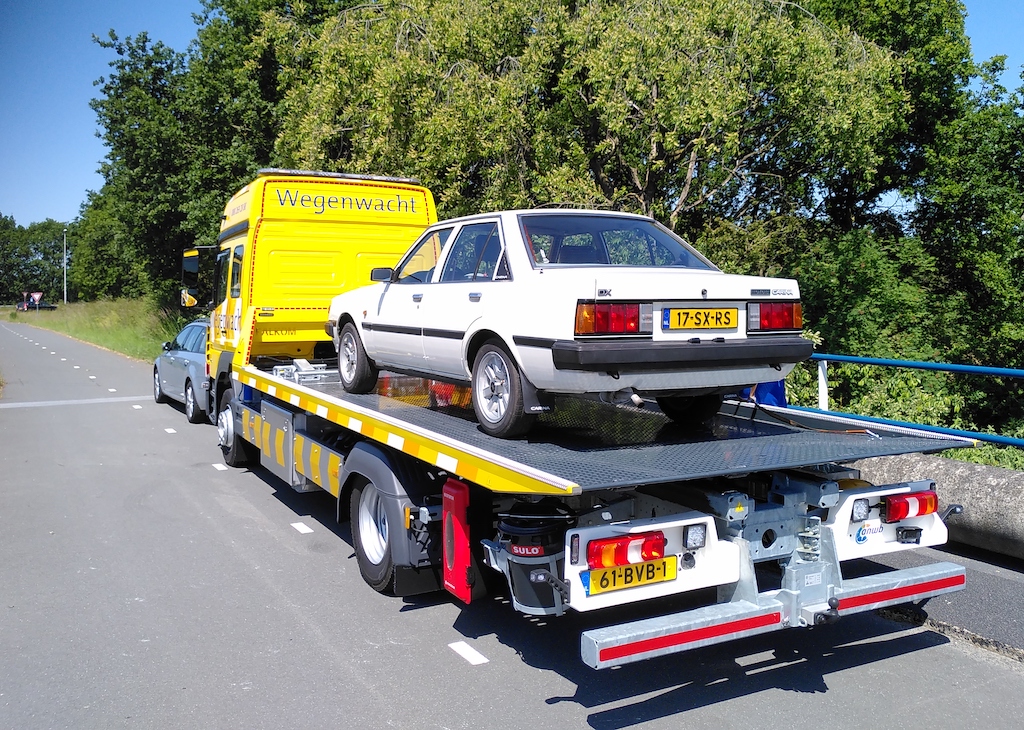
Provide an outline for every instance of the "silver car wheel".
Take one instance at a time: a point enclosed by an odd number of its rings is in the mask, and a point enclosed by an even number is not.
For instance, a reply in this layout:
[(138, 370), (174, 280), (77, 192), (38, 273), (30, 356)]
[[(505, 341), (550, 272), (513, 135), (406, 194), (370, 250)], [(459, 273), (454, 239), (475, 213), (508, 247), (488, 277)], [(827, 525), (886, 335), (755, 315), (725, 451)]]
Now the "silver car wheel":
[(497, 423), (502, 420), (509, 406), (510, 397), (509, 380), (509, 371), (504, 359), (497, 352), (489, 352), (480, 360), (474, 379), (474, 385), (475, 395), (481, 405), (480, 414), (491, 423)]
[(343, 332), (340, 340), (339, 355), (339, 367), (341, 370), (341, 376), (344, 382), (351, 383), (355, 378), (358, 359), (357, 343), (353, 334), (349, 331)]
[(185, 395), (185, 412), (186, 416), (190, 421), (195, 418), (196, 404), (194, 392), (190, 384), (186, 384)]
[(388, 536), (388, 522), (384, 502), (378, 490), (372, 485), (368, 485), (361, 493), (358, 508), (358, 534), (363, 553), (372, 564), (379, 565), (385, 558)]

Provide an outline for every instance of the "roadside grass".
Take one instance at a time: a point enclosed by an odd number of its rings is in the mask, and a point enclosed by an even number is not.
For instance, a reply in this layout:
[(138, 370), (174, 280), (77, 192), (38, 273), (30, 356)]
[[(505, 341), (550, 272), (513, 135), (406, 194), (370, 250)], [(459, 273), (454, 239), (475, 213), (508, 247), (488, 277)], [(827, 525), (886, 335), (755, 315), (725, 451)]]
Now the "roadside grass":
[(147, 299), (119, 299), (61, 305), (54, 311), (10, 312), (10, 320), (63, 333), (80, 340), (141, 360), (152, 360), (161, 350), (161, 343), (172, 339), (188, 320), (174, 311), (162, 310)]

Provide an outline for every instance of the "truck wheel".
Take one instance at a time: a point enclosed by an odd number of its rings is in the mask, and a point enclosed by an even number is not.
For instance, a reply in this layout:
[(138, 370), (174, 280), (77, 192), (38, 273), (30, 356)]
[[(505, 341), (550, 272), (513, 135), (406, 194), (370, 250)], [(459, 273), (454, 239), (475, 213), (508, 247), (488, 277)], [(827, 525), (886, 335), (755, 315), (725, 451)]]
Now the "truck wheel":
[(235, 432), (233, 414), (230, 406), (234, 398), (233, 388), (228, 388), (221, 395), (217, 418), (218, 439), (225, 463), (229, 466), (236, 467), (246, 466), (257, 460), (258, 450)]
[(160, 382), (160, 377), (158, 368), (154, 367), (153, 376), (153, 389), (154, 401), (159, 404), (167, 403), (168, 399), (162, 390)]
[(655, 400), (664, 414), (674, 421), (685, 426), (703, 426), (713, 419), (718, 412), (723, 402), (723, 394), (710, 394), (698, 396), (680, 396), (660, 397)]
[(347, 392), (357, 394), (370, 392), (376, 385), (378, 374), (378, 370), (367, 356), (355, 325), (350, 322), (345, 324), (341, 331), (338, 343), (339, 373), (343, 387)]
[(192, 383), (190, 380), (185, 383), (185, 414), (189, 423), (196, 424), (205, 420), (205, 415), (198, 405)]
[(472, 372), (472, 397), (475, 414), (482, 429), (490, 435), (502, 438), (511, 438), (527, 432), (535, 420), (535, 415), (524, 413), (522, 388), (519, 370), (514, 359), (498, 341), (492, 340), (484, 344), (476, 355)]
[(360, 478), (351, 491), (350, 506), (350, 520), (353, 542), (361, 575), (366, 583), (377, 592), (385, 593), (390, 592), (394, 584), (394, 570), (389, 541), (391, 533), (384, 498), (374, 484), (368, 480)]

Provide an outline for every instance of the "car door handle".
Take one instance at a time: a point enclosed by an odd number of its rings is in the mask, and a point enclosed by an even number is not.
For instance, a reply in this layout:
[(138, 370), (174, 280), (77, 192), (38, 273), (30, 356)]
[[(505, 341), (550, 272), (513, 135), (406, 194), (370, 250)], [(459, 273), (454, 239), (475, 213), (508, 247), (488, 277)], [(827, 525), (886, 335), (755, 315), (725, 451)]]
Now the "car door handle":
[(473, 292), (468, 295), (469, 300), (473, 302), (478, 302), (481, 300), (482, 294), (478, 292)]
[(422, 301), (423, 296), (421, 293), (417, 293), (412, 295), (412, 299), (414, 302), (418, 302)]

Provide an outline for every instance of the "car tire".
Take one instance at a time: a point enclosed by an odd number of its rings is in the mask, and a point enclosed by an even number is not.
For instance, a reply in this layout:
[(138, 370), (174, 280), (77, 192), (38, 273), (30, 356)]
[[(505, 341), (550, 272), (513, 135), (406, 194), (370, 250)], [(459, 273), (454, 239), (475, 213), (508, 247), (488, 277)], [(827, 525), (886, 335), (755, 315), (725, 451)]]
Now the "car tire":
[(225, 463), (232, 467), (243, 467), (254, 463), (258, 458), (258, 449), (235, 432), (233, 415), (231, 405), (235, 398), (233, 389), (229, 388), (221, 393), (217, 417), (218, 439)]
[(373, 390), (376, 385), (378, 377), (378, 370), (373, 362), (368, 358), (355, 325), (349, 321), (341, 329), (337, 345), (339, 373), (342, 384), (346, 392), (356, 394), (367, 393)]
[(361, 576), (370, 587), (381, 594), (393, 592), (395, 571), (390, 542), (394, 526), (389, 524), (385, 498), (372, 482), (361, 477), (352, 488), (350, 499), (350, 520), (352, 539)]
[(492, 340), (484, 344), (476, 354), (472, 371), (472, 399), (474, 411), (481, 429), (488, 434), (500, 438), (510, 438), (524, 434), (530, 429), (536, 419), (535, 415), (525, 413), (523, 409), (523, 392), (520, 372), (514, 359), (500, 342)]
[(715, 416), (721, 407), (723, 400), (723, 394), (708, 394), (697, 396), (672, 396), (660, 397), (656, 399), (659, 407), (666, 416), (680, 425), (696, 427), (706, 427)]
[(154, 367), (153, 376), (153, 391), (154, 401), (159, 404), (163, 404), (168, 402), (168, 398), (162, 389), (160, 382), (160, 376), (158, 367)]
[(185, 398), (185, 414), (189, 423), (193, 424), (197, 424), (206, 420), (205, 414), (199, 407), (193, 385), (191, 380), (187, 380), (185, 386), (185, 390), (184, 394)]

